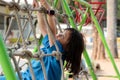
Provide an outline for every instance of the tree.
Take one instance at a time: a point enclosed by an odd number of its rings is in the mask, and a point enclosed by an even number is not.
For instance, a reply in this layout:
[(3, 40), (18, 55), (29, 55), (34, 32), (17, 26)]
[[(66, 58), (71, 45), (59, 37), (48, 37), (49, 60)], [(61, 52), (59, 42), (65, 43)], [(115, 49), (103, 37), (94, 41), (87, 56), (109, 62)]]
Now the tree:
[(116, 16), (117, 18), (116, 14), (117, 16), (116, 11), (117, 8), (116, 7), (117, 1), (115, 0), (107, 0), (107, 42), (112, 54), (114, 58), (118, 58), (117, 46), (116, 39), (117, 35), (116, 34), (116, 28), (117, 26), (116, 19), (117, 21)]
[[(92, 59), (105, 59), (105, 50), (102, 42), (99, 34), (94, 24), (93, 27), (93, 48), (92, 57), (91, 55)], [(95, 10), (96, 9), (95, 11), (98, 9), (99, 4), (95, 4), (97, 5), (93, 4), (92, 6)], [(100, 17), (102, 13), (98, 12), (96, 15), (97, 19), (99, 18), (99, 15)], [(104, 21), (100, 22), (101, 28), (103, 31), (103, 27), (102, 22)], [(96, 1), (94, 2), (99, 2), (99, 0), (94, 0), (91, 2)]]

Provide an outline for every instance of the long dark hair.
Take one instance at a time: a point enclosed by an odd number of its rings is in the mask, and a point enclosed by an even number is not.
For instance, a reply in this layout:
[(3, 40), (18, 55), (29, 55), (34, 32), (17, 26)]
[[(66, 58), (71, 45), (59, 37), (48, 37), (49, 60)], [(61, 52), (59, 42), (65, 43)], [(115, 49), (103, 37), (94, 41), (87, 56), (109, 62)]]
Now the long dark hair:
[(66, 28), (65, 30), (71, 31), (70, 32), (70, 36), (68, 42), (65, 47), (65, 52), (64, 57), (65, 55), (64, 59), (67, 63), (66, 62), (65, 69), (66, 69), (70, 71), (72, 73), (74, 74), (72, 75), (77, 75), (80, 71), (80, 66), (82, 54), (83, 51), (85, 46), (84, 43), (84, 39), (82, 33), (81, 33), (75, 29), (71, 28)]

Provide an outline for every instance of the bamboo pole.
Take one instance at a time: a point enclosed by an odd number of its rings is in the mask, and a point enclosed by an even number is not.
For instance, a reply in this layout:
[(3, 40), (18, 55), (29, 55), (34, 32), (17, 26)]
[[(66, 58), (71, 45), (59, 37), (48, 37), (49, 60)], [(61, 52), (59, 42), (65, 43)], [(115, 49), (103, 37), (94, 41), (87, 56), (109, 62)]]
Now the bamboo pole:
[(9, 56), (7, 53), (5, 46), (2, 39), (1, 34), (0, 36), (0, 63), (2, 67), (4, 73), (7, 80), (12, 80), (10, 79), (15, 80), (17, 80), (17, 78), (15, 74), (15, 70), (14, 72), (12, 65), (10, 61)]

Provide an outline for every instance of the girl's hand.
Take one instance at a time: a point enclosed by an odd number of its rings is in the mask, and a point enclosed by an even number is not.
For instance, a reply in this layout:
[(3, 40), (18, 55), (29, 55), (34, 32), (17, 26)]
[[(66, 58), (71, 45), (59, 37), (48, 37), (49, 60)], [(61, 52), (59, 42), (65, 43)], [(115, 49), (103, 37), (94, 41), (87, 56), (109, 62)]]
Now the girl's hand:
[(38, 7), (42, 5), (43, 5), (43, 7), (46, 2), (46, 0), (33, 0), (33, 6), (34, 8)]
[(39, 4), (37, 0), (33, 0), (33, 4), (32, 4), (34, 8), (35, 8), (39, 7)]

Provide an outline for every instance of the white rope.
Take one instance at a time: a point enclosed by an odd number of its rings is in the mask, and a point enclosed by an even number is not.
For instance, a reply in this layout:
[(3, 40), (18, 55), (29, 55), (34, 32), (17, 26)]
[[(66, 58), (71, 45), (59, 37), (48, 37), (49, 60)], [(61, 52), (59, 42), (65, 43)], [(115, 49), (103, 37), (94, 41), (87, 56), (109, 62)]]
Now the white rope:
[(23, 50), (21, 51), (16, 51), (12, 54), (15, 56), (18, 56), (24, 59), (30, 57), (28, 58), (33, 58), (37, 59), (49, 56), (58, 57), (59, 59), (59, 54), (58, 56), (59, 52), (55, 51), (54, 51), (51, 53), (45, 54), (45, 53), (41, 51), (42, 54), (40, 56), (38, 52), (35, 53), (37, 54), (33, 54), (30, 50)]
[[(11, 27), (11, 26), (13, 22), (14, 17), (12, 17), (10, 21), (10, 23), (8, 27), (6, 34), (5, 32), (6, 36), (4, 38), (5, 42), (9, 34)], [(7, 26), (6, 25), (6, 27), (7, 27)]]

